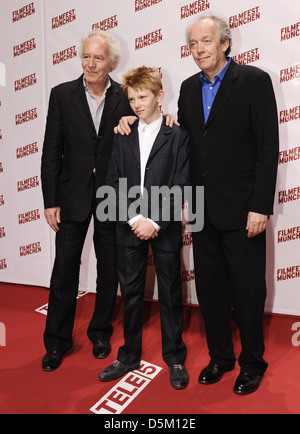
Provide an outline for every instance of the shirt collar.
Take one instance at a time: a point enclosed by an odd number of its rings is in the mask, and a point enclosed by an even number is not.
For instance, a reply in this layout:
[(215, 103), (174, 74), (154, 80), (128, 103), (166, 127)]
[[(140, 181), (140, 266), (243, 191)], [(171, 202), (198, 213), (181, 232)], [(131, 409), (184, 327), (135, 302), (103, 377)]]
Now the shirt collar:
[(161, 126), (162, 120), (163, 118), (161, 114), (160, 117), (156, 120), (150, 124), (148, 124), (141, 119), (139, 119), (139, 125), (138, 127), (140, 131), (146, 132), (146, 131), (150, 133), (154, 132), (155, 130)]
[[(226, 57), (227, 62), (226, 64), (223, 68), (214, 78), (215, 79), (213, 84), (214, 84), (218, 81), (222, 81), (223, 78), (228, 68), (231, 61), (231, 59), (230, 57)], [(203, 71), (201, 71), (200, 75), (200, 79), (202, 83), (202, 84), (209, 83), (211, 84), (210, 80), (206, 78), (206, 77)]]
[[(83, 76), (83, 83), (85, 91), (89, 93), (90, 94), (91, 94), (90, 90), (87, 85), (85, 79), (84, 74)], [(108, 76), (105, 89), (104, 94), (105, 94), (109, 87), (110, 88), (111, 86), (111, 81), (109, 76)]]

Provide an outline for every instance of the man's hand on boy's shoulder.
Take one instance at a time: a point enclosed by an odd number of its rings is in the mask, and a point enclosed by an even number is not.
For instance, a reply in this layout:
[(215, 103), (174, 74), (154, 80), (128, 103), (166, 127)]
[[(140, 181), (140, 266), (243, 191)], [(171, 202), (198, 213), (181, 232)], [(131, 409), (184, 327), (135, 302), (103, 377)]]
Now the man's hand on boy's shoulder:
[[(125, 116), (120, 119), (118, 126), (114, 127), (114, 133), (117, 134), (126, 135), (128, 136), (131, 132), (131, 130), (130, 126), (134, 124), (138, 118), (135, 116)], [(178, 126), (180, 126), (180, 124), (176, 121), (174, 119), (171, 115), (167, 114), (163, 114), (166, 118), (166, 126), (172, 128), (174, 124)]]
[(133, 125), (136, 121), (138, 118), (135, 116), (125, 116), (120, 119), (118, 126), (117, 125), (114, 129), (114, 133), (117, 134), (126, 135), (128, 136), (131, 132), (130, 125)]

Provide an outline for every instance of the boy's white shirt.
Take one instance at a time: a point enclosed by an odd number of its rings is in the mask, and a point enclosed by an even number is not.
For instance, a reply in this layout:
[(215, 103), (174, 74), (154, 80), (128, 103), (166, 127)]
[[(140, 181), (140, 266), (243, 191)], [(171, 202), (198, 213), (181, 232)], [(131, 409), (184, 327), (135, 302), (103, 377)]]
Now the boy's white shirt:
[[(162, 124), (163, 117), (161, 114), (160, 117), (156, 120), (150, 124), (145, 123), (143, 120), (139, 119), (138, 132), (139, 138), (140, 160), (141, 182), (141, 194), (143, 194), (144, 181), (145, 175), (145, 170), (147, 162), (149, 158), (150, 153), (154, 143)], [(143, 217), (143, 215), (138, 215), (128, 221), (128, 224), (132, 227), (136, 221)], [(158, 232), (160, 230), (160, 226), (155, 222), (149, 218), (147, 218), (153, 225)]]

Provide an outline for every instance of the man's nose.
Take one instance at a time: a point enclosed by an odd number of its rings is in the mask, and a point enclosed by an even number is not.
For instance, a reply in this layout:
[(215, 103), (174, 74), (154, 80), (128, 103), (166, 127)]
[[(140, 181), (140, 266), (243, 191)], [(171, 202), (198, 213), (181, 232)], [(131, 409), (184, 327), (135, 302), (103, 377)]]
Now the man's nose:
[(95, 66), (95, 59), (91, 58), (90, 57), (88, 64), (88, 66), (92, 68), (93, 67)]

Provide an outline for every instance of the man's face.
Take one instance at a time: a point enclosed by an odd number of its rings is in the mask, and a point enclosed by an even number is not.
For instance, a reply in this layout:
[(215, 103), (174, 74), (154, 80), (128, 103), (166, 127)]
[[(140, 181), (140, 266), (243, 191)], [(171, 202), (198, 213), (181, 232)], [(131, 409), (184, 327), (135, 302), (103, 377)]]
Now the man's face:
[(191, 28), (189, 37), (192, 54), (196, 63), (199, 67), (209, 78), (213, 78), (226, 64), (225, 53), (229, 45), (227, 39), (222, 45), (217, 34), (215, 22), (211, 19), (208, 18), (195, 23)]
[(93, 36), (86, 40), (83, 50), (82, 65), (85, 78), (87, 85), (103, 85), (106, 83), (109, 72), (115, 67), (115, 62), (112, 62), (110, 57), (109, 46), (106, 40), (98, 36)]
[(134, 89), (130, 87), (128, 89), (128, 97), (130, 105), (135, 114), (141, 119), (148, 124), (153, 122), (158, 119), (160, 115), (158, 109), (158, 103), (162, 100), (163, 96), (163, 91), (161, 91), (155, 96), (151, 90), (147, 89)]

